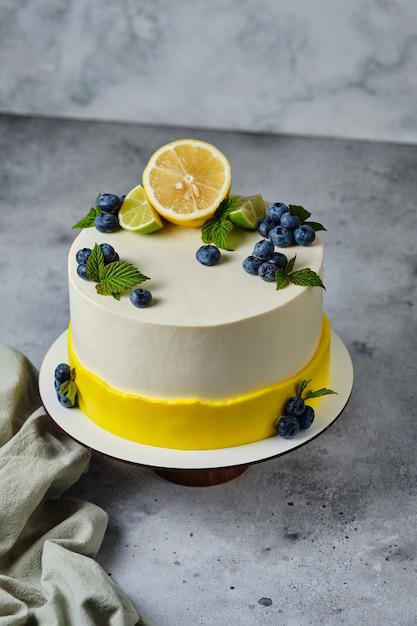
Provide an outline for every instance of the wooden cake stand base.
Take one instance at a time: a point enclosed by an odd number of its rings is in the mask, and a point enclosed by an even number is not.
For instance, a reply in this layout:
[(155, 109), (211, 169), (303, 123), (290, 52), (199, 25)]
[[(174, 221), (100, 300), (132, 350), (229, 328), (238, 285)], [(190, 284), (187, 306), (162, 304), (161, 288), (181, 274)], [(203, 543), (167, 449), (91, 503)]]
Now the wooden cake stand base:
[(239, 476), (247, 470), (249, 465), (242, 466), (216, 469), (199, 470), (167, 469), (154, 469), (155, 473), (162, 478), (170, 482), (184, 486), (201, 487), (212, 486), (233, 480)]

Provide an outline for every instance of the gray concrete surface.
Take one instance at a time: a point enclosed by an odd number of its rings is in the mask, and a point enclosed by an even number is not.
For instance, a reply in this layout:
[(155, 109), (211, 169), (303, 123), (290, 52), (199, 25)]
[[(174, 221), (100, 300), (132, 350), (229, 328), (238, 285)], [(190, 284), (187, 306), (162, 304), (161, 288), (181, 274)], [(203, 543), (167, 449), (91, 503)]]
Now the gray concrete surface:
[(99, 505), (109, 513), (109, 529), (97, 559), (136, 605), (157, 626), (229, 626), (385, 625), (410, 626), (417, 623), (416, 574), (417, 474), (416, 451), (416, 298), (417, 248), (416, 244), (417, 146), (144, 126), (17, 117), (0, 115), (1, 166), (0, 171), (0, 340), (21, 349), (38, 368), (47, 349), (68, 323), (66, 259), (69, 246), (76, 233), (70, 227), (92, 204), (98, 192), (124, 193), (136, 184), (147, 158), (155, 148), (176, 137), (193, 136), (213, 142), (227, 154), (233, 167), (233, 190), (304, 205), (328, 228), (323, 237), (325, 245), (325, 307), (333, 327), (348, 347), (354, 363), (355, 383), (350, 403), (336, 423), (316, 440), (290, 454), (253, 466), (232, 482), (208, 488), (183, 487), (163, 480), (152, 471), (93, 455), (90, 470), (70, 492)]

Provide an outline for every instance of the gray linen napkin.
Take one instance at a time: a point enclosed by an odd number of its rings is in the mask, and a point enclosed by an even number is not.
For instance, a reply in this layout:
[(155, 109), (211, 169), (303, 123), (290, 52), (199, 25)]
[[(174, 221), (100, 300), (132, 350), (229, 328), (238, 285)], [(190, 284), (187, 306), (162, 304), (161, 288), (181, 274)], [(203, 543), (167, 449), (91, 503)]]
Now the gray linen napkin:
[(88, 468), (90, 453), (54, 427), (41, 405), (37, 387), (37, 372), (22, 354), (9, 346), (0, 343), (0, 626), (73, 626), (151, 626), (144, 618), (140, 617), (130, 602), (93, 559), (100, 547), (107, 527), (107, 514), (94, 504), (61, 496), (63, 492), (73, 485)]

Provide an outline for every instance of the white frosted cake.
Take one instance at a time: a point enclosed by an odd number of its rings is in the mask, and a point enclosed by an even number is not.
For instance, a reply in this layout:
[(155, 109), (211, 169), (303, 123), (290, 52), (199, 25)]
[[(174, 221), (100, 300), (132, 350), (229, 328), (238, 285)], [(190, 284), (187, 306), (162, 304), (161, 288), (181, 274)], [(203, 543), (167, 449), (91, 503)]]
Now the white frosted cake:
[[(282, 289), (244, 271), (242, 264), (262, 238), (256, 230), (234, 229), (228, 236), (229, 250), (221, 250), (221, 259), (213, 266), (204, 265), (196, 260), (196, 251), (203, 245), (201, 227), (186, 228), (162, 220), (155, 232), (143, 234), (118, 227), (114, 232), (101, 232), (94, 227), (83, 228), (71, 246), (68, 263), (70, 308), (69, 346), (70, 364), (74, 370), (78, 404), (89, 419), (118, 436), (153, 446), (181, 449), (210, 449), (241, 445), (276, 435), (276, 420), (283, 412), (287, 398), (296, 395), (300, 381), (312, 379), (314, 387), (323, 388), (329, 383), (330, 355), (330, 328), (323, 311), (323, 289), (290, 283)], [(98, 293), (94, 280), (80, 278), (78, 251), (93, 249), (96, 244), (109, 244), (118, 253), (118, 259), (136, 268), (148, 279), (142, 286), (152, 292), (152, 303), (143, 307), (133, 306), (128, 288), (116, 298)], [(316, 235), (310, 246), (292, 245), (273, 249), (295, 260), (291, 271), (307, 268), (320, 278), (323, 273), (323, 245)], [(310, 403), (314, 406), (321, 400), (317, 398)]]

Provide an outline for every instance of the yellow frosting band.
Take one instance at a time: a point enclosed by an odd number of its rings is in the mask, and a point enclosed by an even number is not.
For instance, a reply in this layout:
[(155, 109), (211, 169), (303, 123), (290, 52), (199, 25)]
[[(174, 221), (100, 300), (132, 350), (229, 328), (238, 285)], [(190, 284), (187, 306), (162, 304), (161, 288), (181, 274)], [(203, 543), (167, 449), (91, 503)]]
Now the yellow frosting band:
[[(72, 342), (71, 325), (69, 326), (68, 341), (70, 367), (75, 367), (79, 407), (91, 420), (104, 429), (123, 438), (144, 444), (166, 448), (197, 450), (222, 448), (241, 445), (264, 439), (275, 434), (274, 424), (283, 411), (286, 401), (295, 394), (300, 380), (312, 379), (312, 387), (316, 389), (328, 386), (330, 371), (330, 324), (323, 314), (322, 333), (318, 349), (309, 363), (294, 376), (274, 385), (224, 401), (190, 400), (156, 400), (122, 392), (111, 387), (82, 365), (76, 355)], [(308, 401), (313, 407), (319, 402), (319, 398)]]

